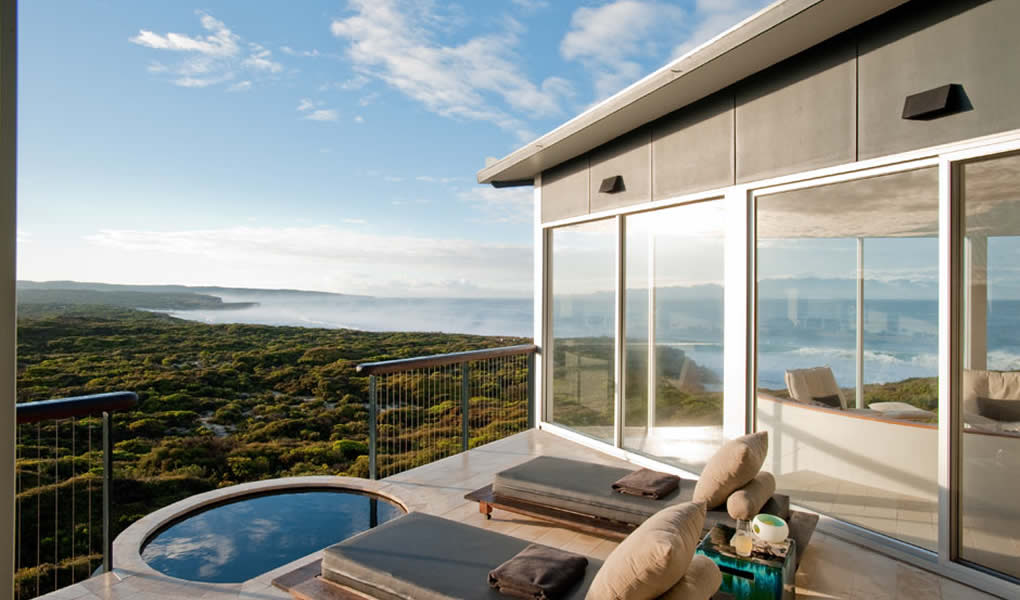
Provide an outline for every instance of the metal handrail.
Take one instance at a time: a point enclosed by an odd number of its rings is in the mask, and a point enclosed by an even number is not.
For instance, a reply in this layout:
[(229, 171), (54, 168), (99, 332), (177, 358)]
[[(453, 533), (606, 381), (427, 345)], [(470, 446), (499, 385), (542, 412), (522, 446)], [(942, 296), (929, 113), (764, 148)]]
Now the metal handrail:
[(392, 360), (364, 363), (357, 365), (356, 372), (373, 375), (394, 373), (411, 369), (430, 368), (450, 365), (473, 361), (518, 355), (533, 354), (538, 351), (538, 346), (533, 344), (520, 345), (478, 350)]
[(33, 423), (42, 421), (85, 416), (105, 412), (128, 409), (137, 405), (138, 397), (135, 392), (115, 392), (16, 404), (16, 414), (17, 424)]
[(470, 379), (472, 362), (508, 357), (526, 356), (528, 376), (527, 381), (527, 427), (534, 427), (535, 413), (535, 357), (540, 349), (534, 343), (504, 347), (366, 363), (359, 364), (356, 368), (357, 372), (369, 375), (369, 479), (378, 479), (378, 426), (379, 406), (377, 380), (377, 376), (416, 370), (460, 365), (460, 381), (461, 443), (462, 451), (468, 450), (470, 429), (469, 424)]
[(113, 463), (113, 441), (111, 415), (112, 411), (130, 409), (138, 404), (138, 395), (133, 392), (122, 391), (16, 404), (16, 421), (18, 425), (43, 421), (64, 419), (101, 414), (103, 426), (102, 442), (103, 452), (103, 499), (102, 504), (103, 528), (103, 567), (105, 572), (111, 572), (113, 568), (111, 518)]

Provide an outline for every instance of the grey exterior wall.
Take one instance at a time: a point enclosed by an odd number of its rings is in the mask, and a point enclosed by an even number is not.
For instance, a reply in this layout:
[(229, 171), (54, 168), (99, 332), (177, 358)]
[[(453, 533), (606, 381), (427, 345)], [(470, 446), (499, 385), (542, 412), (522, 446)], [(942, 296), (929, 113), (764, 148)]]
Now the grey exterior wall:
[[(590, 210), (594, 212), (618, 207), (647, 202), (651, 199), (651, 128), (643, 128), (621, 137), (613, 143), (593, 151), (590, 156), (589, 178)], [(622, 176), (624, 190), (613, 193), (600, 192), (599, 188), (603, 180), (613, 176)]]
[[(916, 0), (633, 132), (622, 132), (619, 138), (589, 153), (588, 186), (581, 186), (581, 167), (573, 161), (543, 174), (542, 218), (544, 222), (752, 181), (857, 161), (1020, 128), (1020, 0)], [(972, 109), (929, 121), (908, 121), (901, 118), (904, 101), (908, 95), (950, 83), (961, 84)], [(603, 178), (623, 174), (627, 191), (610, 195), (596, 193)]]
[(852, 162), (856, 156), (856, 43), (850, 35), (829, 42), (767, 70), (738, 85), (735, 95), (736, 181), (741, 183), (799, 171)]
[(589, 213), (589, 191), (588, 156), (583, 156), (544, 172), (542, 176), (542, 221), (547, 222)]
[(726, 93), (712, 96), (661, 120), (652, 131), (652, 196), (654, 200), (731, 185), (734, 181), (734, 99), (732, 94)]
[[(955, 2), (931, 2), (926, 11), (912, 15), (907, 6), (875, 21), (861, 31), (859, 57), (860, 95), (859, 158), (864, 159), (1020, 128), (1020, 0), (999, 0), (983, 3), (959, 0)], [(901, 106), (905, 96), (950, 83), (961, 84), (973, 107), (970, 111), (930, 121), (903, 120), (895, 105)]]

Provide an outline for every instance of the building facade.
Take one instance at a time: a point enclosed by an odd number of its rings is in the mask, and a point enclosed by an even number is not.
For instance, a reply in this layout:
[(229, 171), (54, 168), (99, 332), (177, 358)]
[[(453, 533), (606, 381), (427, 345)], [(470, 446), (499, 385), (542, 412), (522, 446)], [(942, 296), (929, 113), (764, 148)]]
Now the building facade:
[(770, 431), (769, 468), (798, 505), (822, 513), (824, 529), (1000, 595), (1014, 594), (1020, 577), (1020, 323), (1020, 63), (1020, 4), (1011, 0), (893, 1), (785, 0), (774, 5), (478, 173), (479, 183), (535, 186), (536, 343), (541, 347), (540, 427), (653, 466), (695, 474), (723, 440), (756, 429)]

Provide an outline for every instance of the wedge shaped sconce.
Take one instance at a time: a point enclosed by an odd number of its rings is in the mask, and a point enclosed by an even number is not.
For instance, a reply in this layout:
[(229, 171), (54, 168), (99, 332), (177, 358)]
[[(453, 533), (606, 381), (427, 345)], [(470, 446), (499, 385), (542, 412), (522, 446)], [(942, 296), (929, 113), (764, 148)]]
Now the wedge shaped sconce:
[(626, 190), (625, 189), (622, 176), (618, 175), (603, 179), (599, 188), (599, 192), (611, 194)]
[(972, 109), (962, 86), (958, 84), (949, 84), (907, 96), (903, 108), (902, 118), (910, 120), (929, 120)]

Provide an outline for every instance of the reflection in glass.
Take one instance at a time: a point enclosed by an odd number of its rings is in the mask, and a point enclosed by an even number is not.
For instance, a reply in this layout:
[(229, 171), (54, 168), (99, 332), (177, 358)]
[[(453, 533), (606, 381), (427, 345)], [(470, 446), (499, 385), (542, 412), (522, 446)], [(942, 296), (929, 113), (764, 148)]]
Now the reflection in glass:
[(962, 194), (965, 233), (962, 267), (962, 355), (964, 369), (961, 392), (963, 425), (960, 485), (960, 558), (1020, 578), (1020, 403), (1020, 275), (1017, 270), (1020, 257), (1020, 156), (1014, 155), (968, 163), (961, 166)]
[(552, 316), (549, 336), (552, 348), (552, 393), (547, 398), (546, 414), (548, 420), (610, 443), (614, 438), (615, 298), (617, 232), (615, 219), (556, 228), (551, 231), (551, 270)]
[(770, 456), (765, 466), (777, 476), (778, 486), (804, 506), (931, 550), (936, 549), (937, 519), (938, 173), (934, 167), (761, 196), (757, 203), (757, 428), (770, 431)]
[(724, 228), (725, 218), (722, 202), (710, 201), (628, 216), (626, 222), (626, 355), (624, 411), (624, 446), (698, 472), (722, 441)]

